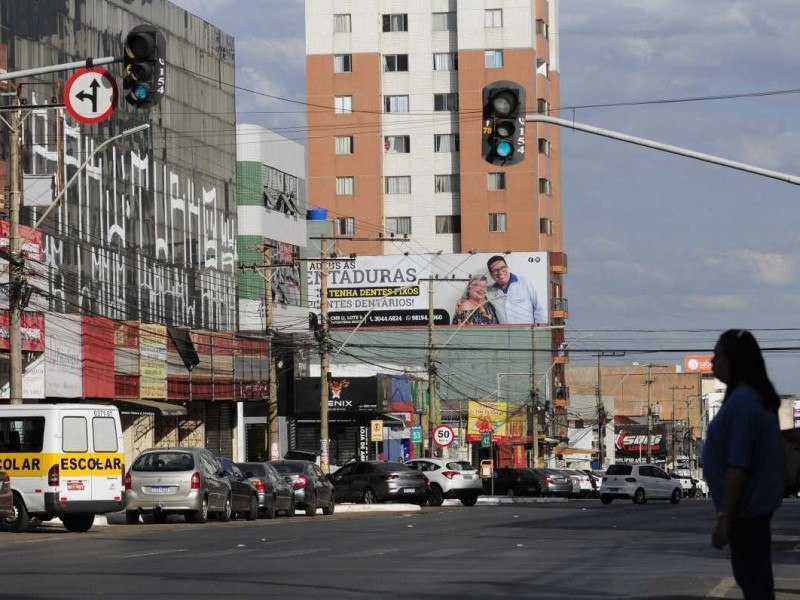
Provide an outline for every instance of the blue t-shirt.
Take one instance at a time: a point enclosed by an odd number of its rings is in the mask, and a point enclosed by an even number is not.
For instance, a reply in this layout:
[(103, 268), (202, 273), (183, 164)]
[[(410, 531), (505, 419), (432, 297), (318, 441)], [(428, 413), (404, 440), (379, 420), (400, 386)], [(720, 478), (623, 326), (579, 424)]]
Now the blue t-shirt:
[(772, 513), (780, 506), (785, 486), (784, 453), (777, 414), (766, 408), (760, 401), (757, 391), (745, 384), (740, 384), (725, 402), (709, 425), (703, 452), (703, 467), (707, 483), (717, 510), (721, 508), (724, 492), (726, 467), (731, 466), (747, 469), (748, 475), (747, 481), (734, 516), (741, 517), (754, 517)]

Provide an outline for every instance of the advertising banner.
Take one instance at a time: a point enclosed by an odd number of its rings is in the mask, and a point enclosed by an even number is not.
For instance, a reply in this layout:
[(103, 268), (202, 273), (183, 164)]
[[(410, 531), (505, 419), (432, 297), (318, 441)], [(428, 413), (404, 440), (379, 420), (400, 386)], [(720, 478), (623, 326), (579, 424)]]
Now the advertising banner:
[(684, 368), (686, 373), (691, 373), (712, 374), (712, 369), (711, 360), (713, 355), (710, 354), (706, 355), (686, 355), (684, 358)]
[(115, 322), (104, 317), (82, 316), (83, 348), (83, 392), (85, 398), (101, 398), (110, 399), (115, 397)]
[(639, 459), (646, 458), (648, 451), (648, 439), (652, 456), (662, 459), (667, 455), (667, 443), (666, 426), (662, 423), (656, 423), (652, 428), (648, 437), (646, 425), (636, 424), (629, 424), (616, 427), (615, 440), (616, 454), (617, 458)]
[[(39, 354), (23, 358), (22, 391), (22, 399), (32, 400), (36, 399), (41, 400), (45, 398), (44, 390), (45, 380), (45, 364), (43, 355)], [(6, 360), (0, 360), (0, 398), (7, 399), (10, 397), (10, 361)]]
[[(377, 377), (335, 377), (328, 380), (328, 403), (329, 413), (355, 414), (362, 413), (372, 414), (385, 412), (389, 408), (382, 404), (378, 394)], [(305, 415), (318, 415), (320, 410), (320, 378), (295, 378), (295, 413)]]
[[(433, 286), (434, 321), (435, 325), (475, 325), (547, 323), (549, 318), (547, 252), (518, 252), (499, 255), (489, 253), (436, 255), (431, 257), (397, 255), (375, 256), (360, 256), (347, 260), (336, 260), (329, 263), (328, 288), (328, 311), (330, 327), (351, 328), (363, 322), (363, 326), (423, 326), (428, 323), (429, 285)], [(320, 264), (312, 261), (309, 265), (309, 303), (314, 312), (319, 313), (320, 287)]]
[(511, 404), (506, 402), (490, 400), (470, 400), (468, 410), (468, 425), (466, 437), (467, 442), (477, 443), (482, 442), (484, 434), (490, 434), (493, 442), (503, 442), (518, 438), (522, 438), (525, 434), (526, 416), (525, 405)]
[(46, 373), (45, 378), (45, 397), (81, 398), (83, 394), (81, 317), (77, 315), (66, 315), (48, 312), (45, 316), (45, 349), (44, 353)]
[(165, 399), (167, 395), (167, 346), (166, 327), (162, 325), (142, 323), (140, 327), (140, 390), (141, 398), (150, 399)]
[[(44, 336), (45, 324), (44, 314), (32, 312), (23, 312), (21, 320), (22, 351), (40, 352), (44, 351), (45, 334)], [(10, 345), (9, 318), (9, 314), (7, 310), (0, 310), (0, 350), (9, 350)]]

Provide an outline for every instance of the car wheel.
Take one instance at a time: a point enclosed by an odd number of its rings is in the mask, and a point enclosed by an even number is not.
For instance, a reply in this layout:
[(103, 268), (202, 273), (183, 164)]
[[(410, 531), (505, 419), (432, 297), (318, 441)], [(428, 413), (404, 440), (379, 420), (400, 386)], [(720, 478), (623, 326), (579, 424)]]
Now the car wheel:
[(506, 493), (506, 495), (510, 497), (514, 497), (515, 496), (515, 492), (513, 488), (511, 487), (509, 487)]
[(125, 515), (126, 517), (126, 523), (130, 525), (137, 524), (140, 522), (140, 516), (138, 511), (126, 511)]
[(271, 519), (275, 518), (276, 512), (277, 500), (274, 494), (269, 500), (268, 498), (266, 509), (265, 507), (264, 515), (267, 519)]
[(66, 514), (61, 516), (61, 520), (67, 531), (83, 533), (90, 530), (94, 522), (95, 515), (91, 513), (83, 513), (79, 514)]
[(605, 494), (601, 494), (600, 497), (601, 503), (605, 505), (611, 504), (611, 503), (613, 499), (610, 495)]
[(442, 489), (438, 485), (435, 484), (431, 485), (427, 494), (428, 505), (432, 507), (438, 507), (442, 505), (444, 501), (444, 497)]
[(289, 517), (294, 517), (296, 512), (296, 504), (294, 496), (292, 495), (289, 508), (286, 512), (286, 516)]
[(638, 488), (635, 493), (633, 497), (633, 504), (645, 504), (647, 501), (644, 489), (642, 488)]
[(13, 498), (13, 508), (14, 516), (4, 519), (3, 524), (5, 530), (10, 532), (17, 533), (25, 531), (29, 528), (31, 521), (23, 500), (16, 493)]
[(673, 504), (679, 504), (679, 503), (681, 499), (682, 495), (680, 490), (676, 488), (677, 489), (674, 489), (671, 496), (670, 501)]
[(462, 496), (460, 499), (462, 505), (469, 507), (475, 506), (478, 499), (478, 495), (472, 495)]
[(251, 496), (249, 509), (246, 515), (246, 519), (249, 521), (253, 521), (257, 520), (259, 507), (258, 500), (256, 496)]
[(377, 496), (375, 492), (370, 488), (366, 488), (362, 495), (362, 500), (364, 504), (377, 504)]
[(219, 521), (223, 522), (227, 522), (231, 520), (232, 514), (232, 499), (230, 495), (226, 496), (224, 505), (222, 511), (218, 514)]
[(200, 510), (188, 512), (186, 516), (187, 521), (194, 523), (205, 523), (208, 518), (209, 506), (207, 497), (204, 497), (202, 502)]
[(331, 500), (328, 506), (324, 507), (323, 508), (323, 514), (329, 516), (333, 515), (335, 511), (335, 502), (332, 497)]
[(157, 511), (153, 513), (153, 517), (155, 522), (161, 524), (165, 523), (167, 519), (168, 514), (162, 511)]
[(316, 496), (311, 496), (306, 504), (305, 511), (305, 515), (312, 517), (316, 515), (317, 511), (317, 500)]

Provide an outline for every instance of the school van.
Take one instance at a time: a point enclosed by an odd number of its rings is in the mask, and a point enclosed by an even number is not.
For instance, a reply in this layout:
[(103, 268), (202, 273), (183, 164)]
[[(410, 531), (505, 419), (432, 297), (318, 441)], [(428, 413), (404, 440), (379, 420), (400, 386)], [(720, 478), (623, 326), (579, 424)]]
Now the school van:
[(9, 475), (13, 494), (14, 515), (0, 521), (4, 530), (16, 532), (26, 531), (38, 521), (49, 521), (57, 516), (68, 531), (85, 532), (91, 528), (96, 514), (120, 511), (125, 503), (123, 481), (125, 472), (123, 444), (119, 413), (116, 407), (97, 404), (24, 404), (0, 406), (0, 469)]

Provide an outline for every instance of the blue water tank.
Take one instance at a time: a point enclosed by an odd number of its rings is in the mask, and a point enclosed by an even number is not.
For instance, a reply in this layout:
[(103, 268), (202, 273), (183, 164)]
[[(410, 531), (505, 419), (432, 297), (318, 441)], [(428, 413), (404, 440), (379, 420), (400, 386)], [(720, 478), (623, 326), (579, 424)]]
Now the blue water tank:
[(318, 207), (307, 210), (307, 220), (326, 220), (328, 216), (328, 210), (325, 208)]

